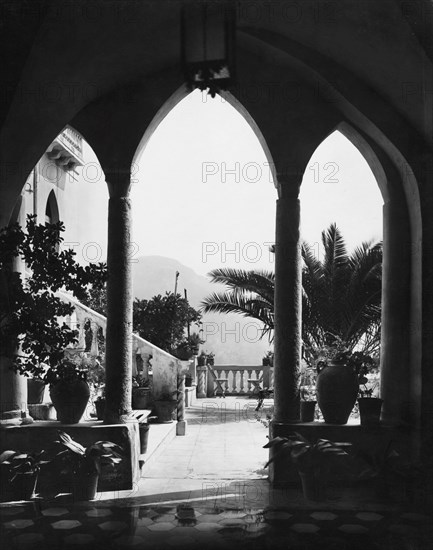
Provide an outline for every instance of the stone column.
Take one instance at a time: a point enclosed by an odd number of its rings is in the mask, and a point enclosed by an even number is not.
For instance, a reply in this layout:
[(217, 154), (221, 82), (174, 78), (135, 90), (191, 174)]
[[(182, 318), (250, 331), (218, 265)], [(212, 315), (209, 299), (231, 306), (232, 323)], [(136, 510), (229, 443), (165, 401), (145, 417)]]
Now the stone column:
[(299, 421), (300, 408), (298, 385), (301, 357), (301, 315), (302, 295), (300, 225), (300, 210), (299, 191), (301, 180), (297, 177), (279, 178), (279, 196), (276, 207), (275, 273), (274, 322), (274, 422), (279, 423), (290, 423)]
[(129, 258), (131, 238), (131, 206), (129, 197), (130, 181), (130, 176), (129, 172), (106, 174), (109, 193), (107, 265), (108, 269), (107, 298), (106, 359), (106, 404), (104, 422), (118, 424), (129, 420), (128, 416), (131, 411), (132, 359), (132, 288), (131, 267)]
[[(14, 372), (11, 368), (12, 361), (10, 357), (4, 356), (0, 356), (0, 424), (21, 424), (21, 411), (28, 414), (27, 407), (27, 378)], [(25, 205), (21, 195), (19, 198), (20, 204), (19, 213), (16, 220), (21, 226), (25, 228), (26, 220)], [(17, 256), (13, 263), (13, 271), (20, 273), (22, 278), (25, 279), (25, 264), (21, 258)], [(0, 281), (0, 292), (6, 293), (6, 299), (8, 290), (6, 283)]]
[(411, 385), (410, 358), (410, 328), (409, 324), (410, 314), (410, 266), (411, 262), (410, 251), (410, 232), (407, 209), (403, 201), (396, 198), (385, 203), (383, 209), (383, 224), (384, 230), (383, 245), (382, 279), (382, 318), (381, 341), (381, 396), (384, 401), (382, 409), (382, 422), (389, 425), (396, 425), (407, 422), (411, 422), (410, 389)]

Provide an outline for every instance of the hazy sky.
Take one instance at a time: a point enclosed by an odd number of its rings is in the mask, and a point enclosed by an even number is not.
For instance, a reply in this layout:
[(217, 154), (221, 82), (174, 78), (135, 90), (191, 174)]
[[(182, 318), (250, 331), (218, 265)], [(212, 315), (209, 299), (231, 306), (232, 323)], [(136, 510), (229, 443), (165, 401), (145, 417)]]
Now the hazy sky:
[[(217, 96), (214, 100), (197, 91), (185, 98), (161, 123), (149, 141), (140, 161), (137, 176), (139, 181), (132, 188), (134, 239), (139, 248), (138, 255), (160, 255), (174, 258), (203, 274), (216, 267), (273, 268), (273, 259), (268, 250), (269, 243), (274, 242), (276, 192), (263, 150), (249, 125), (237, 111)], [(367, 239), (380, 239), (382, 232), (382, 199), (373, 175), (360, 153), (341, 134), (335, 133), (321, 145), (310, 160), (301, 188), (302, 236), (311, 243), (319, 242), (321, 232), (330, 222), (337, 221), (350, 248)]]
[[(276, 192), (263, 150), (249, 125), (237, 111), (218, 96), (213, 99), (196, 91), (185, 98), (161, 123), (149, 141), (138, 166), (137, 182), (132, 186), (134, 258), (144, 255), (158, 255), (174, 258), (202, 275), (217, 267), (260, 268), (273, 269), (273, 256), (269, 252), (269, 245), (274, 242)], [(373, 175), (361, 154), (343, 135), (334, 132), (314, 153), (307, 167), (301, 189), (302, 237), (312, 244), (320, 242), (321, 231), (332, 222), (336, 221), (351, 249), (365, 239), (382, 239), (382, 199)], [(86, 159), (87, 163), (74, 186), (78, 195), (85, 190), (89, 199), (85, 205), (77, 200), (81, 212), (86, 207), (92, 209), (96, 203), (106, 212), (108, 193), (103, 178), (98, 178), (97, 159), (87, 146)], [(83, 243), (92, 225), (92, 240), (100, 243), (99, 249), (105, 257), (106, 243), (106, 224), (98, 217), (89, 215), (83, 229)]]

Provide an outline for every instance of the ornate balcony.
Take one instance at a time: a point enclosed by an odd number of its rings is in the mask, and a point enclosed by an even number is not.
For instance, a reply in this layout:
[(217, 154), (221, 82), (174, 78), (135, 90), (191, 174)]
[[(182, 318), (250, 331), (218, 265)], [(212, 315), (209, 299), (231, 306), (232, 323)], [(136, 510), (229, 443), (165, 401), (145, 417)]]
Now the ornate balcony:
[(47, 155), (49, 159), (54, 161), (57, 165), (61, 167), (66, 171), (74, 170), (79, 166), (83, 166), (83, 156), (82, 139), (79, 133), (67, 126), (55, 139), (47, 151)]

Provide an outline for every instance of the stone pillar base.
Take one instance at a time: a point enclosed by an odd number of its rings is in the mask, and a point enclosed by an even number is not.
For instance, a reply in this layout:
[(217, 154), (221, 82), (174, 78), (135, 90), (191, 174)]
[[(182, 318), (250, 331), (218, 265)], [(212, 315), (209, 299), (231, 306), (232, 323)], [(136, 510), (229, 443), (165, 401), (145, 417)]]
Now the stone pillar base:
[(178, 421), (176, 427), (176, 435), (179, 436), (185, 436), (186, 434), (187, 421), (185, 420), (181, 420), (183, 421)]

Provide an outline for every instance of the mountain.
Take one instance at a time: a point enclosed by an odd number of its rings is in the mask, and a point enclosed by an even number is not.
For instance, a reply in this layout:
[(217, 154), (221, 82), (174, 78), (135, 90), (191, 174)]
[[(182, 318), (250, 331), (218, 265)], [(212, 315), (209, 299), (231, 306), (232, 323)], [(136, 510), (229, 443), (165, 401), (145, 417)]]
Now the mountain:
[[(220, 365), (259, 365), (263, 356), (270, 348), (267, 338), (259, 340), (261, 325), (258, 321), (238, 315), (207, 314), (203, 316), (202, 337), (205, 341), (201, 349), (215, 352), (215, 364)], [(198, 274), (193, 270), (174, 259), (160, 256), (143, 256), (136, 259), (132, 265), (134, 296), (140, 299), (149, 299), (158, 294), (164, 294), (169, 291), (174, 292), (176, 271), (179, 272), (177, 292), (183, 296), (186, 288), (189, 302), (195, 308), (199, 308), (201, 301), (210, 293), (223, 290), (225, 286), (212, 283), (207, 277)]]

